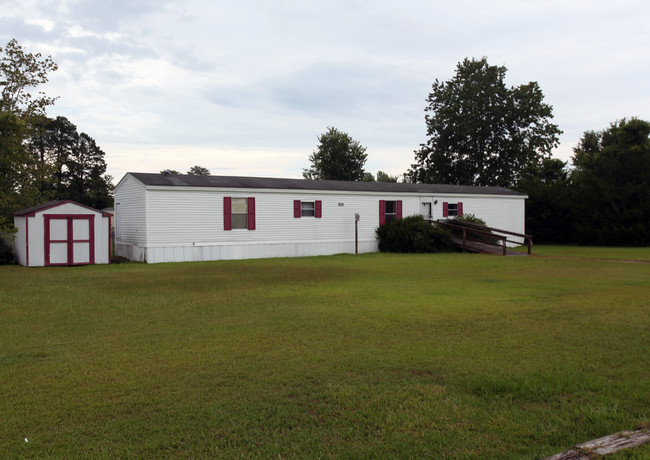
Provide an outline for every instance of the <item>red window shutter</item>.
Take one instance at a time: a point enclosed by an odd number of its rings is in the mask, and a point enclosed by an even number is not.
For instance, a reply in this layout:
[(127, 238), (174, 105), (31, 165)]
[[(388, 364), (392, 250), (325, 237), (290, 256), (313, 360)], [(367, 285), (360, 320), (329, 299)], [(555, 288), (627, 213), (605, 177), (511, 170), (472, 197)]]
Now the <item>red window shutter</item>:
[(385, 200), (379, 200), (379, 224), (380, 226), (385, 224)]
[(294, 200), (294, 218), (300, 218), (301, 216), (301, 201), (299, 200)]
[(224, 200), (224, 230), (232, 230), (232, 214), (231, 197), (224, 197), (223, 202)]
[(321, 218), (322, 216), (322, 201), (320, 200), (316, 200), (315, 203), (315, 217), (317, 218)]
[(463, 216), (463, 203), (461, 202), (460, 201), (457, 205), (458, 212), (458, 216), (460, 217)]
[(448, 217), (448, 202), (443, 202), (443, 217)]
[(255, 230), (256, 228), (255, 215), (255, 198), (253, 197), (249, 197), (248, 200), (248, 230)]
[(396, 216), (397, 220), (398, 220), (402, 218), (402, 200), (397, 200), (396, 205)]

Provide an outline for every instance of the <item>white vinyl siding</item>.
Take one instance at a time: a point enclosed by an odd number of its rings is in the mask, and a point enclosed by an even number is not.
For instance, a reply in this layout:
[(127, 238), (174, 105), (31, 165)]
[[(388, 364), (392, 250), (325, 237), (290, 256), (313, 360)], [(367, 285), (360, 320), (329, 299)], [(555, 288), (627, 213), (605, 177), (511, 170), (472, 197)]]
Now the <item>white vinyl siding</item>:
[[(277, 192), (252, 192), (248, 190), (231, 191), (154, 189), (147, 192), (149, 231), (149, 241), (151, 245), (178, 243), (186, 244), (267, 241), (311, 241), (315, 239), (346, 239), (354, 236), (354, 214), (366, 206), (363, 197), (336, 195), (324, 197), (320, 193), (318, 197), (322, 200), (323, 219), (293, 219), (293, 202), (297, 199), (305, 199), (305, 193), (296, 194)], [(235, 212), (235, 202), (237, 198), (256, 197), (256, 232), (223, 232), (223, 196), (233, 196), (233, 216)], [(365, 223), (374, 240), (374, 220)], [(350, 227), (351, 233), (345, 234), (345, 227)], [(343, 207), (338, 206), (339, 202), (344, 203)]]
[(114, 203), (116, 226), (116, 240), (131, 243), (143, 244), (147, 242), (146, 227), (147, 214), (145, 189), (143, 185), (129, 175), (127, 175), (118, 185), (115, 190)]
[(215, 193), (208, 193), (204, 190), (180, 190), (159, 189), (147, 191), (148, 243), (152, 245), (168, 244), (174, 242), (181, 242), (185, 244), (201, 244), (214, 242), (215, 235), (223, 233), (223, 196)]

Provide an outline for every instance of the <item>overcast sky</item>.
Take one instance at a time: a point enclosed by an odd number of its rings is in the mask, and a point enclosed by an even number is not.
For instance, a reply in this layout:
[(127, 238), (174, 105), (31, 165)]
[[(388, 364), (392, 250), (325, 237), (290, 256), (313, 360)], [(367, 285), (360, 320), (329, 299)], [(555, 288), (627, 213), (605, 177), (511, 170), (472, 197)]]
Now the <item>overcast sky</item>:
[(367, 171), (402, 175), (414, 161), (413, 151), (426, 141), (424, 110), (433, 81), (450, 79), (462, 59), (486, 57), (491, 65), (506, 65), (508, 86), (537, 81), (554, 112), (554, 121), (564, 132), (555, 156), (567, 161), (584, 130), (601, 130), (619, 118), (636, 116), (650, 121), (650, 3), (646, 0), (614, 1), (552, 1), (324, 0), (259, 0), (255, 1), (175, 0), (0, 0), (0, 45), (14, 38), (28, 51), (51, 55), (59, 67), (42, 90), (60, 99), (47, 113), (51, 116), (63, 115), (96, 140), (106, 154), (109, 173), (118, 181), (126, 172), (156, 172), (168, 168), (184, 172), (195, 164), (209, 168), (212, 174), (300, 178), (321, 133), (331, 126), (348, 133), (368, 149)]

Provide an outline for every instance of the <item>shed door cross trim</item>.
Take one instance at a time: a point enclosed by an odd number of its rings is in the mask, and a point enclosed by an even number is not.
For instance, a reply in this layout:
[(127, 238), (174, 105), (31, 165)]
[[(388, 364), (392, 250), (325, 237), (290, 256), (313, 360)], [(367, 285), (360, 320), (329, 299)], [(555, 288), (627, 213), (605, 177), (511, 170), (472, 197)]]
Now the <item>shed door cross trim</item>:
[(44, 236), (45, 266), (58, 265), (73, 265), (94, 264), (94, 215), (78, 215), (50, 214), (44, 216), (45, 232)]

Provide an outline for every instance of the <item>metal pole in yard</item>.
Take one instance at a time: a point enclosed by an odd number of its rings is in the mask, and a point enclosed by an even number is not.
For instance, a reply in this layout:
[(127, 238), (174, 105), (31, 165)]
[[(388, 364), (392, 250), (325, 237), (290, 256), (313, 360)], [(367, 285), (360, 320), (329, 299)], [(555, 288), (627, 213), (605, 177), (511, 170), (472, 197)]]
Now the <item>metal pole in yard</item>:
[(360, 217), (358, 213), (355, 213), (355, 255), (358, 254), (358, 225), (359, 219)]

